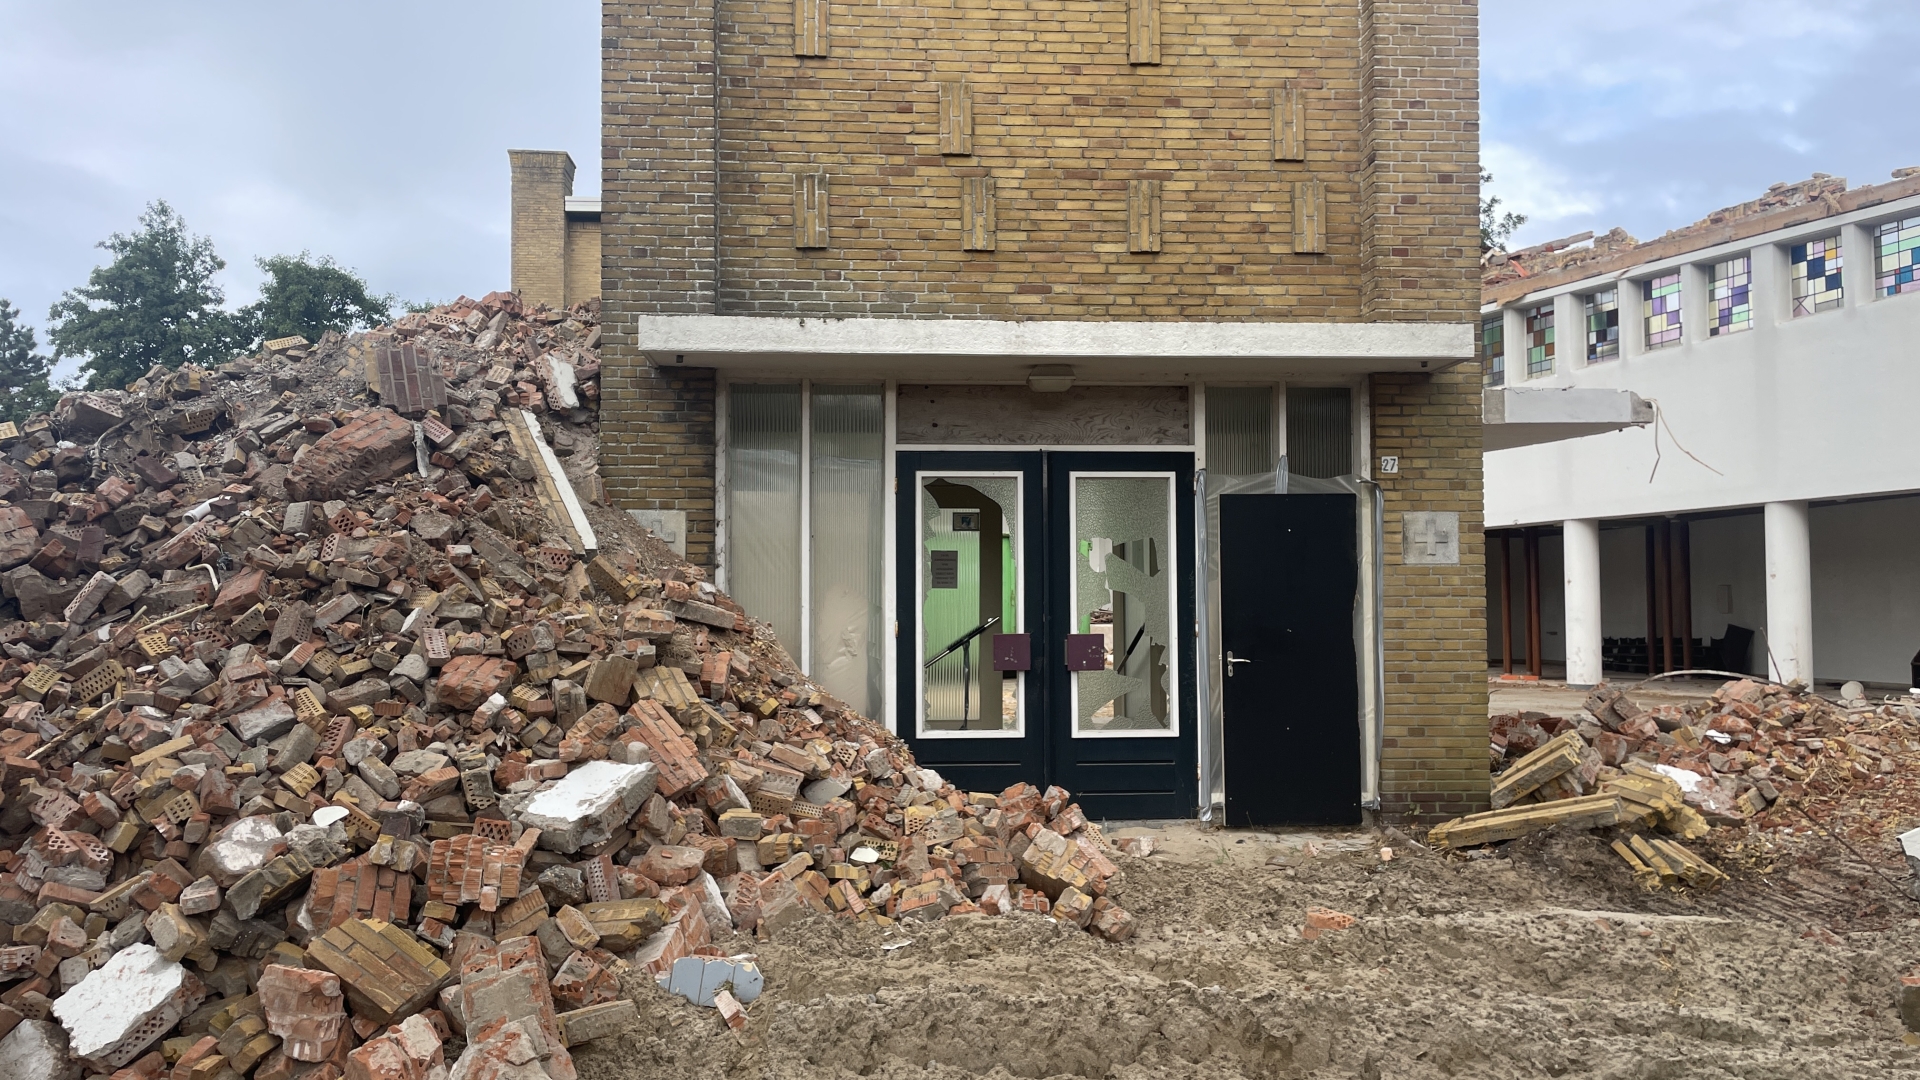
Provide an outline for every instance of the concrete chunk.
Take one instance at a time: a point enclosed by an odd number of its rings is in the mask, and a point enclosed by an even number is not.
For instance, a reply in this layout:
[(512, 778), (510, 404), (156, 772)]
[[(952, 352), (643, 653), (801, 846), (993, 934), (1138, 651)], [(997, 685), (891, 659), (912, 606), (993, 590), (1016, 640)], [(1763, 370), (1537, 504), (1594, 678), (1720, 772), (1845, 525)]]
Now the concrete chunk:
[(68, 1057), (68, 1034), (57, 1024), (42, 1020), (23, 1020), (0, 1041), (0, 1080), (77, 1080), (81, 1071), (78, 1063)]
[(571, 772), (548, 790), (538, 793), (521, 814), (522, 826), (540, 829), (539, 847), (569, 854), (606, 839), (635, 813), (656, 788), (658, 772), (651, 763), (627, 765), (606, 761), (593, 761)]
[(201, 1003), (205, 992), (198, 979), (177, 962), (166, 960), (155, 947), (139, 942), (119, 952), (53, 1003), (52, 1012), (67, 1031), (72, 1056), (102, 1072), (111, 1071), (126, 1065)]

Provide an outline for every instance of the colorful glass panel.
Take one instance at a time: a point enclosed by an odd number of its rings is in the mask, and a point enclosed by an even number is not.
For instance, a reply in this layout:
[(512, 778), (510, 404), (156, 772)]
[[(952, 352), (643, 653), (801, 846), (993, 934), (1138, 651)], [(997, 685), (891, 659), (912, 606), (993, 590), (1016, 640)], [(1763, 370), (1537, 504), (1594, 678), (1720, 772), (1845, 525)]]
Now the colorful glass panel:
[(1709, 330), (1711, 336), (1725, 335), (1750, 329), (1752, 325), (1751, 284), (1751, 256), (1745, 254), (1714, 264), (1709, 267), (1709, 278), (1712, 313)]
[(1505, 380), (1504, 312), (1498, 312), (1484, 318), (1481, 325), (1481, 352), (1485, 384), (1489, 386), (1502, 386)]
[(1551, 373), (1554, 368), (1555, 344), (1554, 305), (1550, 302), (1527, 310), (1524, 314), (1526, 336), (1525, 341), (1528, 377), (1532, 378)]
[(1920, 291), (1920, 266), (1916, 266), (1920, 251), (1920, 216), (1880, 224), (1875, 231), (1878, 253), (1876, 287), (1886, 296)]
[(1653, 349), (1679, 343), (1682, 336), (1681, 307), (1681, 273), (1676, 271), (1642, 282), (1645, 337), (1646, 348)]
[(1585, 307), (1587, 338), (1587, 359), (1589, 363), (1615, 359), (1619, 356), (1620, 340), (1618, 292), (1617, 288), (1588, 295), (1585, 299)]
[(1839, 235), (1832, 235), (1793, 245), (1789, 248), (1792, 288), (1792, 314), (1795, 318), (1839, 307), (1843, 301), (1842, 272), (1842, 255)]

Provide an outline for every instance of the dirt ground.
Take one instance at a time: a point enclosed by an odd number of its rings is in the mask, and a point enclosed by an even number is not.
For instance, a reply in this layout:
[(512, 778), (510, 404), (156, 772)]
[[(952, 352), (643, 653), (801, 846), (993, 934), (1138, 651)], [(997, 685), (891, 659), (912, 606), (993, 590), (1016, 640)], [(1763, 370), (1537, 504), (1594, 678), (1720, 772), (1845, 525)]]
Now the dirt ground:
[[(727, 1031), (714, 1011), (689, 1005), (636, 978), (628, 982), (643, 1017), (637, 1030), (581, 1048), (577, 1060), (584, 1080), (642, 1077), (1108, 1078), (1425, 1077), (1791, 1078), (1920, 1075), (1920, 1049), (1904, 1039), (1893, 993), (1920, 955), (1920, 906), (1899, 892), (1900, 871), (1834, 858), (1824, 844), (1756, 866), (1722, 864), (1736, 880), (1710, 896), (1639, 893), (1598, 834), (1549, 835), (1515, 842), (1484, 858), (1422, 854), (1397, 836), (1373, 832), (1254, 834), (1183, 823), (1113, 831), (1154, 833), (1163, 846), (1145, 860), (1119, 856), (1125, 879), (1112, 893), (1141, 920), (1137, 937), (1117, 946), (1039, 916), (965, 917), (888, 929), (817, 917), (768, 944), (736, 938), (737, 950), (756, 952), (769, 981), (744, 1034)], [(1356, 915), (1355, 927), (1307, 941), (1299, 932), (1312, 905)]]

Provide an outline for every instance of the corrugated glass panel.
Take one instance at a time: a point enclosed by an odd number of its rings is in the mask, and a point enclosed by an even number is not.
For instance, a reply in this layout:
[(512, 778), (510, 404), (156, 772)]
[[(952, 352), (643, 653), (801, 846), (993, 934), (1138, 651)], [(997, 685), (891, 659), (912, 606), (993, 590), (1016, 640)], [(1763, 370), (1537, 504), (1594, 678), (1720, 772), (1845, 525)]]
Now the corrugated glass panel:
[(881, 386), (828, 386), (812, 386), (810, 455), (812, 631), (811, 675), (829, 691), (869, 717), (878, 715), (882, 704), (883, 642), (881, 629), (884, 495), (884, 400)]
[(800, 656), (800, 509), (801, 389), (800, 384), (733, 384), (729, 389), (727, 466), (728, 494), (728, 582), (730, 595), (755, 616), (769, 624), (792, 657)]
[(1354, 473), (1351, 389), (1344, 387), (1289, 387), (1286, 393), (1286, 442), (1289, 473), (1320, 478)]
[(1251, 476), (1271, 473), (1275, 466), (1274, 388), (1270, 386), (1246, 387), (1209, 387), (1206, 392), (1206, 460), (1209, 473), (1216, 476)]

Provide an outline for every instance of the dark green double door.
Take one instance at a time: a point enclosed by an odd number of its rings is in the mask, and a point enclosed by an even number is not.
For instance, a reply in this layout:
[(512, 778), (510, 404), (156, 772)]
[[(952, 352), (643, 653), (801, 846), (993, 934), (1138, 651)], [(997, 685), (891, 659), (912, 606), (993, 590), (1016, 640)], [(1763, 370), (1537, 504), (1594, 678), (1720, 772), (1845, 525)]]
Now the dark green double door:
[(968, 790), (997, 791), (1020, 781), (1068, 788), (1091, 817), (1106, 819), (1186, 817), (1195, 811), (1196, 746), (1193, 467), (1191, 454), (1155, 452), (902, 452), (897, 457), (898, 728), (922, 763)]

